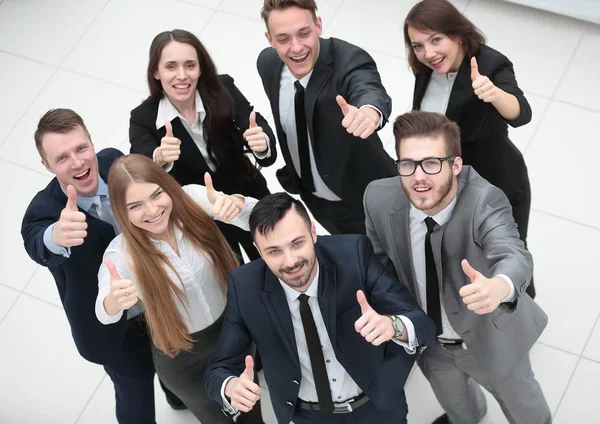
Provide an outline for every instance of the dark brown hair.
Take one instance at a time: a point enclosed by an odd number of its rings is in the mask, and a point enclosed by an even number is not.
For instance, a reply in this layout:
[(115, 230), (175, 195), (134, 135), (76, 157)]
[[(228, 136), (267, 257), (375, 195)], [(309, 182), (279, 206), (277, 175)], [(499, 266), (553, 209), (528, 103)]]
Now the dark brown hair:
[(240, 175), (248, 179), (254, 179), (259, 171), (244, 154), (252, 151), (245, 144), (241, 131), (235, 126), (235, 106), (232, 98), (228, 91), (221, 82), (214, 63), (205, 47), (195, 35), (188, 31), (176, 29), (158, 34), (152, 41), (149, 52), (149, 60), (147, 70), (147, 80), (151, 98), (158, 101), (163, 97), (164, 93), (161, 81), (156, 79), (154, 75), (158, 70), (162, 52), (165, 46), (174, 41), (187, 44), (193, 47), (197, 54), (201, 72), (197, 84), (197, 89), (203, 104), (206, 114), (202, 124), (206, 142), (208, 154), (215, 163), (228, 166), (228, 170), (234, 175)]
[(399, 160), (400, 158), (400, 145), (403, 139), (414, 137), (424, 137), (428, 136), (435, 137), (437, 136), (442, 137), (445, 143), (446, 155), (451, 156), (461, 156), (460, 130), (457, 124), (441, 114), (431, 112), (417, 111), (412, 111), (396, 117), (393, 127), (393, 132), (396, 142), (396, 153)]
[(315, 0), (265, 0), (263, 6), (261, 10), (261, 16), (264, 21), (266, 25), (268, 31), (268, 19), (272, 11), (277, 10), (284, 10), (294, 6), (311, 12), (314, 21), (318, 20), (317, 19), (317, 6)]
[(51, 109), (43, 115), (39, 122), (36, 130), (34, 136), (36, 147), (42, 159), (46, 160), (46, 158), (42, 143), (44, 135), (51, 133), (67, 134), (79, 126), (91, 142), (91, 138), (82, 118), (77, 113), (70, 109)]
[(142, 297), (145, 314), (153, 342), (158, 349), (173, 357), (183, 349), (188, 351), (192, 346), (192, 340), (176, 308), (175, 301), (184, 303), (185, 293), (169, 276), (164, 267), (169, 268), (181, 279), (174, 267), (164, 254), (157, 250), (147, 233), (130, 223), (126, 203), (126, 192), (132, 182), (156, 183), (172, 200), (171, 223), (179, 228), (198, 250), (205, 254), (214, 268), (222, 290), (226, 292), (226, 277), (238, 264), (236, 257), (216, 224), (192, 198), (187, 195), (179, 184), (157, 164), (143, 155), (132, 154), (117, 159), (110, 168), (108, 184), (112, 210), (123, 234), (136, 278)]
[(461, 44), (466, 58), (469, 58), (477, 54), (479, 50), (479, 45), (485, 43), (485, 37), (481, 31), (453, 5), (448, 0), (423, 0), (416, 4), (407, 15), (404, 25), (404, 38), (407, 51), (409, 64), (415, 73), (424, 72), (430, 69), (418, 60), (413, 50), (408, 32), (409, 26), (421, 31), (439, 32), (453, 39)]
[(312, 221), (311, 220), (305, 207), (302, 202), (296, 199), (284, 192), (270, 194), (264, 197), (254, 206), (249, 219), (249, 225), (252, 238), (255, 239), (257, 233), (264, 236), (271, 232), (275, 227), (286, 215), (290, 210), (294, 209), (307, 225), (310, 230)]

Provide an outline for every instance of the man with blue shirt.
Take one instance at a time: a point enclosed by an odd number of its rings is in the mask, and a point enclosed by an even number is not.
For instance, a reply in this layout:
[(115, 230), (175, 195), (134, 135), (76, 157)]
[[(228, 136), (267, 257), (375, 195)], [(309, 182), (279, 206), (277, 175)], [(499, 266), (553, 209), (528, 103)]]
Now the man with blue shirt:
[[(25, 214), (21, 230), (26, 251), (34, 261), (50, 270), (55, 280), (77, 349), (86, 360), (103, 365), (115, 385), (117, 421), (121, 424), (155, 424), (154, 390), (153, 386), (154, 374), (149, 339), (140, 309), (132, 309), (117, 325), (104, 326), (95, 317), (95, 302), (98, 289), (97, 274), (106, 247), (120, 231), (111, 211), (107, 183), (110, 164), (123, 153), (110, 147), (96, 154), (88, 131), (81, 117), (70, 109), (52, 109), (40, 119), (34, 138), (43, 166), (56, 177), (34, 197)], [(186, 407), (171, 393), (166, 390), (168, 402), (175, 408)]]

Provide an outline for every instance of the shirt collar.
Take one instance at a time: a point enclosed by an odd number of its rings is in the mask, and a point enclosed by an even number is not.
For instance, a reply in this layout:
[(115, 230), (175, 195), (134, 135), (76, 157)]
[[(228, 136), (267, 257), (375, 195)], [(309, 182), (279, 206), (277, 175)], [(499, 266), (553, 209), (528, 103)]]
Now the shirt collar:
[[(156, 121), (155, 124), (157, 129), (164, 127), (166, 119), (167, 120), (171, 121), (178, 117), (184, 122), (184, 119), (180, 112), (177, 109), (170, 101), (167, 96), (163, 96), (159, 103)], [(205, 114), (205, 110), (200, 96), (198, 91), (196, 89), (195, 93), (195, 97), (196, 113), (202, 119)], [(188, 123), (191, 125), (194, 123)]]
[[(303, 293), (294, 289), (288, 285), (280, 279), (278, 279), (280, 283), (283, 288), (288, 304), (291, 304), (298, 299), (299, 295)], [(318, 293), (319, 268), (318, 262), (316, 264), (317, 270), (314, 278), (311, 284), (304, 294), (310, 297), (317, 297)]]
[[(439, 226), (445, 225), (450, 219), (454, 208), (456, 203), (456, 195), (451, 202), (441, 211), (432, 217)], [(410, 208), (410, 218), (417, 220), (417, 222), (421, 222), (425, 220), (429, 216), (422, 211), (418, 209), (411, 203)]]
[[(77, 195), (77, 206), (84, 210), (84, 211), (88, 212), (91, 207), (96, 196), (103, 196), (108, 197), (108, 187), (106, 182), (102, 178), (98, 173), (98, 187), (96, 193), (92, 196), (83, 196)], [(60, 187), (64, 194), (67, 196), (66, 190), (61, 184)]]
[[(285, 81), (289, 80), (290, 81), (294, 82), (299, 79), (294, 76), (286, 65), (284, 65), (283, 68), (283, 76)], [(314, 70), (313, 68), (307, 75), (306, 75), (300, 79), (299, 80), (302, 86), (306, 89), (307, 86)]]

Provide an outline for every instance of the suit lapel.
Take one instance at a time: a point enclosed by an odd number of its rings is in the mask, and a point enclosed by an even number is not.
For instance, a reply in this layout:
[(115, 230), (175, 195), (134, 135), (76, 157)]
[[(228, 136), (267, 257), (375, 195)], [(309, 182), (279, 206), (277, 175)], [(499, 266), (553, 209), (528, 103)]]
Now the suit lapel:
[(470, 63), (468, 60), (464, 60), (460, 68), (453, 86), (446, 111), (446, 116), (453, 121), (459, 123), (461, 119), (464, 110), (464, 106), (468, 100), (473, 94), (471, 77), (470, 76)]
[(403, 271), (403, 275), (398, 275), (399, 280), (404, 278), (408, 284), (409, 289), (415, 299), (419, 299), (416, 278), (413, 266), (413, 258), (410, 237), (410, 218), (409, 213), (410, 209), (408, 203), (403, 205), (399, 197), (393, 205), (393, 210), (390, 216), (390, 225), (392, 229), (392, 237), (394, 241), (398, 263)]
[(420, 110), (422, 101), (425, 94), (426, 89), (431, 77), (431, 71), (427, 72), (419, 73), (415, 75), (415, 84), (413, 96), (413, 110)]
[(305, 92), (305, 114), (307, 119), (307, 123), (310, 135), (310, 140), (314, 150), (313, 118), (316, 101), (318, 96), (332, 75), (332, 71), (329, 65), (331, 62), (331, 53), (328, 42), (320, 38), (320, 52), (319, 57), (315, 65)]
[(267, 270), (264, 289), (260, 294), (264, 301), (272, 322), (280, 336), (290, 356), (293, 360), (295, 365), (299, 368), (300, 367), (292, 320), (286, 296), (276, 276), (271, 272)]
[(280, 136), (279, 143), (286, 163), (292, 163), (291, 157), (281, 122), (280, 117), (280, 95), (281, 75), (284, 64), (275, 53), (272, 65), (272, 72), (268, 78), (267, 95), (270, 101), (277, 132)]
[[(206, 172), (212, 172), (208, 166), (205, 159), (194, 141), (181, 121), (180, 117), (176, 117), (172, 122), (173, 132), (176, 137), (180, 139), (181, 143), (181, 153), (180, 158), (176, 163), (176, 165), (183, 162), (188, 169), (193, 170), (202, 176)], [(165, 135), (165, 129), (164, 127), (160, 129), (161, 137)]]
[(324, 251), (317, 246), (317, 256), (320, 269), (319, 274), (318, 301), (321, 312), (327, 332), (333, 346), (335, 346), (336, 336), (336, 315), (337, 309), (336, 305), (337, 293), (337, 289), (336, 268), (328, 259)]

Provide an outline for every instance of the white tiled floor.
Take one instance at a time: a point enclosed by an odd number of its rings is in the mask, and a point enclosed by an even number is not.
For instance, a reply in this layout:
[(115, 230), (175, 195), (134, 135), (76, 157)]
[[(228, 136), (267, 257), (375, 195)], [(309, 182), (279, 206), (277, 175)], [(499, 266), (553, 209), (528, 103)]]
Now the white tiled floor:
[[(100, 367), (86, 362), (76, 353), (51, 275), (28, 259), (22, 247), (19, 222), (30, 199), (51, 177), (40, 164), (32, 137), (38, 118), (50, 107), (71, 107), (83, 115), (97, 147), (115, 146), (127, 150), (128, 112), (146, 96), (145, 67), (150, 40), (157, 32), (178, 27), (193, 31), (206, 43), (221, 73), (231, 73), (242, 90), (266, 117), (271, 115), (255, 66), (256, 55), (267, 45), (259, 12), (262, 0), (0, 0), (0, 197), (3, 201), (0, 252), (0, 423), (114, 424), (112, 385)], [(512, 132), (514, 141), (525, 154), (532, 182), (533, 206), (530, 229), (530, 246), (536, 261), (536, 282), (540, 303), (550, 317), (549, 326), (530, 356), (557, 423), (600, 423), (600, 405), (597, 394), (600, 389), (600, 280), (593, 264), (600, 258), (600, 225), (593, 211), (600, 208), (597, 192), (599, 147), (598, 136), (600, 81), (598, 51), (600, 27), (498, 0), (456, 0), (452, 1), (485, 32), (491, 45), (505, 53), (514, 63), (517, 76), (532, 105), (534, 117), (530, 125)], [(320, 0), (326, 36), (339, 37), (365, 47), (378, 62), (383, 81), (394, 100), (393, 116), (410, 109), (413, 79), (405, 61), (401, 21), (415, 0)], [(427, 424), (442, 411), (423, 376), (415, 369), (406, 386), (411, 424)], [(191, 424), (194, 420), (190, 413), (171, 411), (157, 388), (157, 422)], [(507, 423), (492, 397), (485, 424)], [(390, 124), (380, 134), (390, 154), (394, 154)], [(274, 174), (277, 165), (263, 170), (273, 191), (279, 190)], [(266, 408), (265, 421), (275, 423), (272, 411)]]

